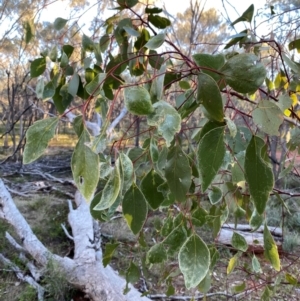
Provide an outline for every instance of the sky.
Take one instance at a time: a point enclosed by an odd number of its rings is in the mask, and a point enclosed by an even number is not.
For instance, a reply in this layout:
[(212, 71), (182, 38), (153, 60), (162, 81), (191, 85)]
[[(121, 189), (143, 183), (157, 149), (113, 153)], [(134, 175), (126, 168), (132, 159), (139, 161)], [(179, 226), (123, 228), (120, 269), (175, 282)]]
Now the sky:
[[(239, 17), (251, 4), (254, 4), (255, 10), (255, 14), (259, 8), (262, 10), (265, 4), (265, 0), (243, 0), (245, 1), (237, 0), (198, 0), (204, 4), (205, 4), (205, 9), (214, 8), (219, 11), (220, 15), (226, 16), (223, 5), (224, 2), (228, 14), (230, 17), (231, 21), (233, 21)], [(50, 5), (47, 10), (44, 11), (41, 18), (45, 21), (54, 22), (55, 18), (60, 17), (67, 19), (69, 14), (68, 9), (66, 9), (67, 5), (60, 1), (57, 1)], [(156, 6), (161, 7), (165, 4), (167, 11), (174, 16), (179, 12), (184, 12), (189, 5), (190, 1), (188, 0), (183, 1), (179, 0), (156, 0)], [(84, 24), (88, 25), (89, 21), (89, 14), (87, 13), (81, 19), (79, 23), (80, 25)], [(245, 26), (241, 23), (236, 26), (237, 33), (245, 29)], [(95, 2), (100, 0), (92, 0), (90, 2)], [(266, 31), (266, 29), (264, 28), (261, 30)], [(112, 11), (113, 14), (116, 11)], [(93, 12), (93, 9), (90, 10)]]

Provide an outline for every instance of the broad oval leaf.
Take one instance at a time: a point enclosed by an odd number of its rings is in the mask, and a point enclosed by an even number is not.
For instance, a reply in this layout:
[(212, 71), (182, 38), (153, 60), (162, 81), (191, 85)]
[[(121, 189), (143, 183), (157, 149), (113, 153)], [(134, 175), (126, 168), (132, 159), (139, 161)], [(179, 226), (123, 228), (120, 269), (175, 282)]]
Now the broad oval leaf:
[(232, 270), (233, 271), (237, 264), (238, 260), (238, 253), (235, 255), (229, 260), (227, 268), (227, 275), (231, 274)]
[(147, 116), (147, 121), (148, 125), (152, 126), (156, 126), (159, 134), (163, 136), (166, 141), (167, 146), (171, 146), (170, 145), (174, 138), (175, 134), (179, 132), (181, 128), (181, 118), (177, 111), (168, 103), (164, 101), (157, 101), (153, 106), (155, 111), (151, 114)]
[(120, 165), (120, 174), (122, 182), (122, 191), (120, 192), (125, 192), (129, 189), (133, 182), (135, 182), (136, 176), (135, 176), (133, 164), (131, 160), (126, 154), (122, 153), (120, 153), (118, 160), (118, 161)]
[(252, 94), (262, 85), (264, 81), (266, 76), (266, 72), (265, 68), (262, 63), (258, 62), (258, 58), (252, 54), (244, 53), (231, 57), (226, 63), (220, 70), (225, 78), (226, 83), (238, 92), (243, 93), (248, 93)]
[(162, 243), (155, 243), (157, 244), (153, 245), (147, 253), (147, 255), (146, 259), (147, 263), (155, 264), (156, 263), (161, 263), (166, 260), (167, 260), (167, 253)]
[(218, 70), (225, 64), (225, 58), (223, 54), (212, 55), (210, 54), (201, 53), (193, 55), (193, 58), (199, 67), (204, 67), (200, 69), (203, 73), (207, 74), (212, 77), (215, 81), (217, 81), (221, 78), (218, 72), (214, 72)]
[(263, 214), (269, 197), (269, 195), (273, 188), (274, 183), (274, 179), (272, 169), (264, 160), (262, 157), (262, 149), (265, 143), (262, 139), (256, 136), (253, 136), (246, 150), (244, 171), (245, 169), (245, 177), (248, 183), (249, 187), (249, 191), (254, 203), (256, 209), (259, 214)]
[(122, 204), (123, 212), (124, 217), (129, 227), (134, 234), (138, 234), (141, 230), (146, 220), (148, 210), (147, 203), (143, 194), (134, 182), (127, 191), (124, 196)]
[(143, 179), (142, 179), (140, 188), (151, 208), (155, 210), (158, 209), (161, 204), (164, 200), (164, 195), (162, 192), (158, 191), (158, 187), (164, 183), (164, 179), (157, 173), (153, 169), (148, 172)]
[(151, 97), (149, 93), (144, 87), (138, 86), (131, 86), (133, 87), (128, 87), (124, 89), (124, 91), (125, 105), (129, 112), (136, 115), (147, 115), (153, 112), (152, 102), (151, 101)]
[(150, 40), (143, 46), (151, 50), (157, 49), (158, 48), (164, 43), (165, 39), (165, 34), (157, 34), (157, 35), (150, 38)]
[(231, 241), (232, 245), (234, 248), (243, 252), (246, 252), (248, 248), (248, 245), (244, 237), (238, 233), (236, 232), (234, 232)]
[(28, 164), (34, 161), (39, 158), (47, 147), (49, 142), (53, 138), (57, 126), (59, 121), (59, 117), (54, 117), (45, 119), (36, 122), (31, 126), (29, 128), (26, 133), (26, 142), (23, 157), (23, 163)]
[(42, 74), (43, 74), (46, 68), (46, 58), (44, 57), (40, 58), (39, 58), (33, 61), (30, 66), (30, 73), (32, 78), (37, 77)]
[(77, 94), (77, 93), (79, 85), (79, 76), (76, 72), (72, 77), (68, 84), (68, 93), (72, 95), (74, 98)]
[(134, 6), (138, 3), (138, 0), (117, 0), (117, 2), (120, 6), (122, 9), (129, 8), (133, 7)]
[(78, 189), (85, 199), (89, 202), (91, 199), (97, 186), (99, 178), (99, 156), (92, 151), (87, 145), (90, 141), (89, 133), (84, 129), (76, 146), (74, 152), (72, 156), (71, 165), (73, 177)]
[(119, 243), (107, 243), (105, 246), (105, 251), (103, 255), (102, 262), (104, 267), (106, 267), (110, 262), (115, 252), (115, 251), (119, 245)]
[(264, 226), (264, 231), (263, 235), (264, 241), (264, 248), (265, 252), (264, 253), (266, 258), (269, 260), (273, 267), (276, 271), (280, 271), (280, 260), (276, 243), (275, 242), (266, 224)]
[(100, 73), (96, 75), (91, 82), (88, 83), (85, 88), (86, 92), (90, 95), (93, 95), (94, 97), (100, 94), (102, 87), (102, 85), (106, 77), (106, 73)]
[(170, 149), (168, 153), (167, 160), (165, 167), (165, 177), (171, 192), (176, 198), (177, 201), (182, 202), (186, 201), (186, 195), (191, 185), (191, 180), (192, 172), (190, 167), (188, 158), (182, 150), (179, 145), (176, 145)]
[(198, 77), (197, 101), (204, 106), (209, 115), (210, 119), (220, 122), (223, 122), (224, 120), (223, 104), (222, 99), (218, 85), (212, 77), (204, 73), (200, 73)]
[(103, 210), (108, 208), (112, 206), (116, 200), (119, 194), (121, 187), (121, 180), (120, 175), (119, 166), (120, 165), (116, 164), (114, 169), (111, 173), (109, 178), (102, 192), (102, 195), (100, 201), (93, 209), (94, 210)]
[(209, 270), (210, 262), (210, 254), (209, 250), (207, 246), (199, 236), (193, 233), (187, 240), (181, 248), (178, 255), (179, 265), (180, 269), (184, 276), (185, 286), (189, 289), (196, 287), (206, 276)]
[(107, 34), (103, 35), (100, 39), (99, 43), (100, 47), (100, 49), (102, 53), (105, 52), (108, 47), (111, 41), (110, 38), (111, 37)]
[(212, 185), (211, 190), (208, 195), (210, 201), (212, 205), (216, 204), (222, 200), (223, 194), (222, 196), (222, 191), (219, 187), (213, 186)]
[(150, 14), (149, 16), (148, 14), (148, 21), (154, 25), (156, 27), (160, 29), (163, 29), (171, 25), (171, 24), (170, 20), (164, 17), (157, 15)]
[(252, 115), (254, 123), (259, 126), (260, 129), (267, 134), (276, 136), (280, 134), (279, 133), (278, 131), (280, 126), (283, 122), (284, 121), (284, 117), (283, 113), (277, 105), (268, 100), (263, 100), (261, 101), (260, 101), (257, 108), (253, 111)]
[(202, 191), (204, 192), (212, 182), (219, 170), (222, 165), (226, 152), (224, 141), (224, 126), (218, 127), (210, 131), (206, 134), (203, 137), (200, 141), (198, 148), (198, 156), (199, 168), (202, 179)]
[(93, 40), (84, 34), (83, 33), (82, 40), (82, 46), (85, 51), (90, 51), (90, 52), (94, 51), (94, 44)]

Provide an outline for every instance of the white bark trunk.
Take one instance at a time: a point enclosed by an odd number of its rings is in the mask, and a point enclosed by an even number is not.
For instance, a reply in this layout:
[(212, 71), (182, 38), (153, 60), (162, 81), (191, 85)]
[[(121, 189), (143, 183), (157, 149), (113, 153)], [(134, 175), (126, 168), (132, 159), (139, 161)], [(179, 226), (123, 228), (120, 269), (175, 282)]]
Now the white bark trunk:
[(118, 275), (109, 265), (105, 269), (102, 264), (102, 254), (99, 246), (100, 242), (97, 243), (94, 233), (94, 222), (90, 214), (88, 205), (79, 193), (77, 193), (75, 199), (77, 205), (77, 209), (70, 208), (69, 218), (68, 219), (72, 229), (75, 247), (75, 254), (74, 259), (59, 256), (51, 253), (38, 239), (34, 234), (28, 224), (15, 205), (11, 197), (2, 180), (0, 178), (0, 217), (12, 225), (22, 242), (22, 248), (32, 256), (36, 260), (38, 264), (45, 267), (51, 259), (61, 270), (71, 284), (85, 292), (93, 301), (146, 301), (151, 299), (145, 297), (141, 297), (141, 293), (137, 291), (134, 287), (129, 285), (130, 289), (128, 295), (123, 295), (123, 291), (126, 285), (125, 280)]

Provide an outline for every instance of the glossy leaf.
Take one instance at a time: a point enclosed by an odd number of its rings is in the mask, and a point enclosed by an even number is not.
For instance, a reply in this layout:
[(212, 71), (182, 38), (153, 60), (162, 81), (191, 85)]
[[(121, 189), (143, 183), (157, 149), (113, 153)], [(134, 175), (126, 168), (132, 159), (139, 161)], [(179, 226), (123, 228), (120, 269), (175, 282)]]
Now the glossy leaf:
[(248, 183), (249, 187), (249, 191), (254, 203), (256, 209), (259, 214), (263, 214), (269, 197), (269, 195), (273, 188), (274, 183), (274, 179), (272, 169), (264, 160), (262, 157), (263, 155), (262, 150), (265, 143), (262, 139), (256, 136), (253, 136), (246, 150), (244, 171), (245, 169), (245, 177)]
[(185, 286), (189, 289), (196, 287), (206, 276), (209, 270), (210, 262), (210, 254), (209, 250), (206, 245), (198, 235), (194, 234), (189, 237), (181, 248), (178, 255), (179, 265), (180, 269), (184, 276)]
[(148, 210), (146, 201), (144, 196), (138, 187), (133, 183), (124, 196), (122, 205), (124, 217), (129, 227), (134, 234), (138, 234), (141, 230), (146, 220)]
[(150, 38), (149, 41), (143, 46), (151, 50), (157, 49), (158, 48), (164, 43), (165, 39), (165, 34), (157, 34), (157, 35)]
[(261, 130), (267, 134), (276, 136), (280, 134), (279, 133), (278, 131), (280, 126), (283, 122), (284, 121), (284, 117), (283, 113), (277, 105), (268, 100), (261, 100), (258, 105), (258, 106), (252, 113), (253, 120), (256, 125), (258, 125)]
[(265, 79), (266, 75), (266, 71), (264, 66), (260, 63), (255, 55), (246, 53), (241, 54), (231, 57), (220, 70), (220, 71), (224, 76), (226, 83), (238, 92), (243, 93), (248, 93), (253, 94), (263, 83)]
[(30, 70), (30, 74), (32, 78), (37, 77), (44, 73), (44, 72), (46, 69), (46, 58), (44, 57), (36, 59), (32, 62), (31, 61)]
[(93, 152), (87, 145), (90, 141), (89, 133), (85, 129), (82, 133), (73, 153), (71, 162), (71, 166), (74, 180), (76, 184), (78, 189), (85, 199), (89, 202), (91, 199), (97, 186), (99, 177), (99, 159), (98, 155)]
[(158, 187), (164, 183), (164, 179), (157, 173), (152, 168), (145, 176), (142, 180), (141, 183), (141, 187), (140, 185), (141, 190), (152, 209), (158, 209), (160, 205), (161, 205), (165, 198), (162, 192), (158, 191)]
[(53, 118), (49, 118), (37, 121), (31, 126), (29, 128), (26, 133), (26, 142), (23, 157), (23, 163), (28, 164), (34, 161), (40, 157), (44, 152), (47, 147), (49, 142), (53, 137), (59, 121), (59, 118), (55, 117), (51, 117)]
[(238, 233), (236, 232), (234, 232), (231, 241), (232, 245), (234, 248), (243, 252), (246, 252), (248, 248), (248, 245), (244, 237)]
[(222, 165), (226, 152), (224, 141), (224, 127), (218, 127), (206, 133), (200, 141), (198, 148), (198, 156), (199, 168), (202, 180), (202, 191), (205, 192), (217, 174)]
[(175, 196), (177, 201), (181, 202), (185, 202), (187, 199), (186, 195), (191, 185), (191, 170), (188, 158), (182, 150), (179, 145), (174, 145), (169, 151), (165, 168), (165, 177), (167, 180), (168, 185), (172, 194)]
[(156, 126), (159, 134), (163, 136), (166, 141), (167, 146), (171, 146), (170, 145), (174, 138), (175, 134), (179, 132), (181, 128), (181, 118), (177, 111), (175, 110), (173, 106), (168, 103), (164, 101), (157, 101), (153, 106), (154, 112), (147, 116), (147, 121), (148, 125), (152, 126)]
[(265, 257), (269, 260), (271, 264), (276, 271), (280, 271), (280, 260), (278, 251), (277, 246), (266, 224), (264, 226), (264, 231), (263, 235), (264, 241), (264, 253)]
[(224, 122), (224, 116), (222, 98), (217, 84), (213, 78), (206, 74), (200, 73), (198, 77), (197, 101), (204, 106), (209, 115), (210, 119), (220, 122)]
[(100, 201), (93, 209), (94, 210), (102, 210), (107, 209), (113, 205), (113, 204), (116, 200), (120, 192), (121, 186), (121, 180), (119, 166), (118, 164), (115, 164), (115, 168), (113, 169), (107, 182), (102, 192), (102, 195)]

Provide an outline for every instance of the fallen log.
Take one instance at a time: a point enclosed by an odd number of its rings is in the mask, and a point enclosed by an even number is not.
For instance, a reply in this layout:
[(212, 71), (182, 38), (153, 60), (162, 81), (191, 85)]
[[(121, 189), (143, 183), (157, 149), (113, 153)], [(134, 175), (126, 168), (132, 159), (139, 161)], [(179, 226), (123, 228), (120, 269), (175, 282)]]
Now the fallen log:
[[(235, 232), (243, 236), (248, 244), (248, 248), (247, 252), (261, 253), (264, 252), (263, 230), (264, 228), (263, 226), (259, 227), (255, 232), (251, 232), (254, 230), (249, 226), (251, 225), (241, 224), (236, 225), (227, 223), (223, 225), (216, 240), (216, 243), (228, 246), (233, 247), (231, 242), (234, 231)], [(268, 228), (273, 237), (276, 244), (279, 252), (282, 250), (282, 246), (283, 236), (282, 229), (276, 227), (272, 227), (268, 226)]]

